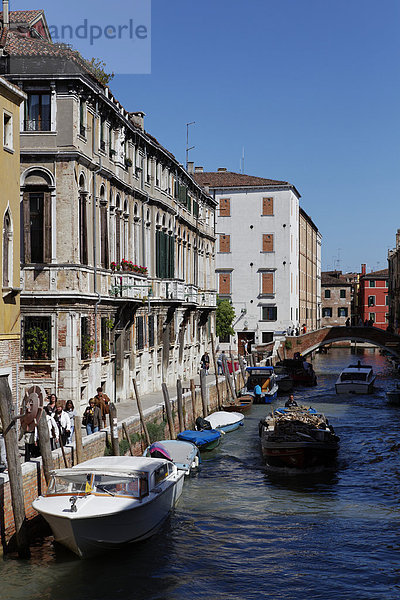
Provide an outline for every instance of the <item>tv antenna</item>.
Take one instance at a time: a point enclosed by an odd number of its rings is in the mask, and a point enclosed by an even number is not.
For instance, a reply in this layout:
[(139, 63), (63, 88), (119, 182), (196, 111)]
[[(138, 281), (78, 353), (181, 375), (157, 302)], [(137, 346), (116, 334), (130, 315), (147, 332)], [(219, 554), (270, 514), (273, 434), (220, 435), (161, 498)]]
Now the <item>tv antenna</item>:
[(195, 124), (195, 121), (187, 123), (186, 124), (186, 172), (188, 169), (188, 165), (189, 151), (195, 148), (195, 146), (193, 146), (189, 147), (189, 126)]

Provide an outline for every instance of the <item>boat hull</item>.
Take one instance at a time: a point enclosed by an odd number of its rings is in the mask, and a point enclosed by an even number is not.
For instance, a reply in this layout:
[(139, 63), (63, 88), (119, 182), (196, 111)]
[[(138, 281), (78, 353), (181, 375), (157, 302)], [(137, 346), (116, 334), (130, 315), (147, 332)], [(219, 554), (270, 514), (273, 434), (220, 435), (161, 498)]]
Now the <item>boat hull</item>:
[(352, 381), (344, 382), (338, 382), (335, 384), (336, 394), (347, 394), (351, 393), (358, 394), (369, 394), (373, 392), (375, 378), (368, 382), (350, 382)]
[(253, 398), (250, 394), (239, 398), (237, 404), (231, 404), (222, 406), (222, 410), (229, 412), (238, 412), (242, 413), (246, 412), (250, 410), (253, 404)]
[[(69, 511), (69, 497), (65, 496), (65, 509), (60, 513), (51, 510), (51, 499), (39, 497), (32, 505), (44, 517), (51, 527), (55, 540), (82, 558), (93, 556), (105, 551), (116, 550), (127, 545), (146, 539), (155, 533), (167, 518), (181, 495), (185, 473), (179, 472), (175, 480), (158, 494), (150, 493), (151, 498), (141, 502), (134, 501), (128, 502), (123, 510), (114, 511), (115, 498), (109, 498), (110, 510), (108, 514), (79, 516), (79, 509), (75, 514)], [(90, 502), (95, 513), (95, 497), (82, 498), (82, 502)]]
[(387, 391), (386, 394), (387, 400), (389, 404), (396, 405), (400, 405), (400, 391), (396, 390), (397, 391)]
[(266, 442), (262, 444), (262, 453), (267, 465), (272, 468), (305, 470), (328, 467), (334, 464), (337, 458), (338, 446), (335, 444), (331, 445), (315, 442), (305, 443), (301, 442), (271, 443)]

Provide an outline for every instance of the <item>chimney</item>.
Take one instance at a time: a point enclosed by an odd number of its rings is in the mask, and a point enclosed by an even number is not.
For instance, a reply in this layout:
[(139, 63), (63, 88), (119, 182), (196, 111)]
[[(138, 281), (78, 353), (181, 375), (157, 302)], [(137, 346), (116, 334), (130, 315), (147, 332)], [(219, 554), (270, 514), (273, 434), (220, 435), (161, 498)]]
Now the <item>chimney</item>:
[(398, 229), (396, 235), (396, 249), (400, 247), (400, 229)]
[(141, 111), (136, 111), (138, 112), (134, 112), (130, 113), (130, 119), (134, 125), (140, 129), (142, 131), (144, 131), (144, 118), (146, 115), (145, 113)]
[(9, 27), (9, 0), (3, 0), (2, 5), (3, 3), (3, 28)]
[(196, 166), (194, 172), (197, 173), (203, 173), (204, 170), (202, 166)]
[(226, 172), (227, 170), (227, 169), (223, 167), (219, 167), (221, 168), (218, 168), (218, 172)]
[(193, 174), (194, 172), (194, 162), (188, 162), (187, 165), (187, 170), (189, 174)]
[(365, 275), (366, 273), (366, 264), (361, 264), (361, 275)]

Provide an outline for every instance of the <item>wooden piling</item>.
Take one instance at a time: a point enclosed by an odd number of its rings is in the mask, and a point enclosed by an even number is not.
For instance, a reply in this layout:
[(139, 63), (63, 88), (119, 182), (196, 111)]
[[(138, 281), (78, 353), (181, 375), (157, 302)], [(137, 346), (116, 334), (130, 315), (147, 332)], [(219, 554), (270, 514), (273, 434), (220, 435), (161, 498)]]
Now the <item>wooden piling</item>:
[(243, 381), (243, 387), (246, 383), (246, 370), (245, 365), (243, 359), (243, 357), (239, 354), (238, 358), (239, 360), (239, 364)]
[(213, 360), (215, 373), (216, 389), (217, 393), (217, 397), (218, 409), (221, 410), (222, 404), (221, 400), (219, 384), (218, 379), (218, 365), (215, 348), (214, 338), (215, 337), (211, 336), (211, 343)]
[(124, 434), (126, 439), (128, 443), (131, 456), (134, 456), (134, 452), (129, 435), (125, 422), (123, 422), (122, 425), (123, 434)]
[(230, 376), (227, 359), (225, 355), (223, 357), (223, 368), (226, 381), (228, 390), (233, 401), (236, 402), (237, 398), (237, 397), (234, 390)]
[(205, 369), (201, 369), (200, 372), (200, 388), (202, 404), (203, 414), (203, 418), (206, 418), (208, 415), (207, 393), (206, 384), (206, 373)]
[(120, 456), (119, 448), (118, 427), (117, 415), (117, 411), (114, 403), (110, 402), (109, 405), (109, 419), (111, 439), (112, 451), (113, 456)]
[(166, 384), (163, 381), (162, 385), (162, 389), (167, 416), (170, 434), (170, 439), (174, 440), (175, 438), (175, 431), (172, 413), (168, 389)]
[(236, 378), (235, 366), (233, 354), (231, 350), (230, 351), (230, 356), (232, 368), (232, 375), (235, 393), (236, 398), (238, 394), (238, 390)]
[(133, 380), (132, 378), (134, 388), (137, 405), (140, 418), (141, 425), (145, 435), (147, 447), (148, 446), (152, 445), (151, 444), (150, 438), (142, 411), (141, 402), (138, 391), (136, 380), (134, 377)]
[(75, 437), (76, 459), (76, 464), (82, 463), (84, 459), (83, 456), (82, 429), (81, 430), (82, 424), (82, 418), (77, 415), (74, 418), (74, 429)]
[(192, 403), (193, 423), (193, 427), (195, 426), (196, 416), (196, 400), (195, 383), (193, 379), (190, 379), (190, 383), (191, 399)]
[(45, 411), (43, 411), (37, 425), (38, 436), (38, 440), (42, 462), (43, 471), (46, 483), (48, 486), (50, 479), (50, 472), (54, 469), (54, 465), (51, 448), (50, 437), (49, 429), (47, 421), (47, 415)]
[(2, 424), (8, 464), (8, 473), (10, 482), (11, 498), (16, 534), (16, 539), (18, 554), (20, 558), (28, 558), (30, 554), (26, 523), (21, 463), (19, 453), (15, 421), (12, 421), (12, 411), (13, 407), (12, 394), (8, 382), (8, 375), (0, 375), (0, 416)]
[(186, 430), (185, 429), (185, 422), (183, 408), (183, 401), (182, 384), (180, 379), (178, 379), (177, 382), (177, 404), (179, 423), (179, 427), (180, 431)]

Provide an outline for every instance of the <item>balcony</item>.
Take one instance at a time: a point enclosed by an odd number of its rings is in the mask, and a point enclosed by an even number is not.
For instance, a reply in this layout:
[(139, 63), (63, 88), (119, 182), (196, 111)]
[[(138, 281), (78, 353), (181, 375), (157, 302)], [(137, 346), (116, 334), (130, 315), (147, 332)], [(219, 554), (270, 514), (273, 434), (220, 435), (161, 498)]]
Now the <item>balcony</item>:
[(198, 301), (200, 307), (216, 309), (216, 304), (217, 292), (215, 291), (211, 291), (207, 290), (209, 291), (200, 291), (198, 295), (199, 300)]
[(137, 300), (142, 301), (147, 300), (147, 298), (153, 296), (153, 287), (152, 282), (149, 282), (146, 276), (142, 276), (128, 272), (122, 272), (111, 277), (111, 287), (109, 292), (112, 297), (130, 300)]
[(197, 304), (198, 302), (198, 287), (194, 285), (190, 284), (186, 285), (185, 286), (185, 301), (188, 303)]

